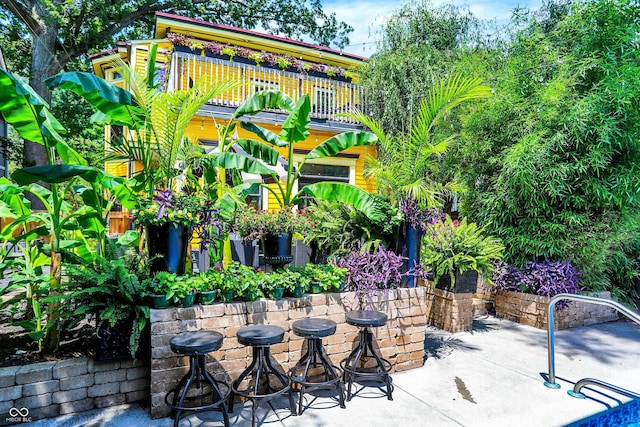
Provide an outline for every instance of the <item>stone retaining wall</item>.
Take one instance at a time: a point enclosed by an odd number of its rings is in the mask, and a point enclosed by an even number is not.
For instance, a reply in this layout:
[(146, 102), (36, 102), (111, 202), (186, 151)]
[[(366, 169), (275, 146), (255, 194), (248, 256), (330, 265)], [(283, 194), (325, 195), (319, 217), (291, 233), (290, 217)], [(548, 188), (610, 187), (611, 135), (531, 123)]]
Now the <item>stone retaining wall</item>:
[[(233, 382), (251, 361), (251, 349), (238, 343), (236, 333), (240, 327), (257, 324), (272, 324), (280, 326), (285, 330), (283, 342), (271, 347), (273, 357), (285, 372), (301, 358), (304, 340), (291, 332), (291, 325), (295, 320), (307, 317), (321, 317), (333, 320), (338, 324), (335, 334), (323, 340), (327, 353), (334, 364), (339, 365), (340, 361), (348, 355), (357, 342), (358, 328), (345, 323), (345, 312), (356, 308), (354, 293), (306, 295), (300, 298), (287, 298), (280, 300), (261, 299), (254, 302), (242, 302), (157, 310), (151, 310), (151, 337), (152, 351), (151, 374), (151, 418), (166, 417), (170, 412), (164, 401), (165, 395), (187, 371), (188, 357), (178, 357), (170, 350), (169, 341), (173, 336), (183, 331), (214, 330), (221, 332), (225, 338), (221, 349), (207, 355), (207, 369), (219, 380)], [(374, 329), (376, 343), (383, 357), (389, 360), (396, 372), (422, 366), (424, 362), (424, 346), (427, 304), (425, 287), (391, 290), (370, 302), (375, 309), (387, 313), (389, 320), (385, 326)]]
[[(549, 307), (550, 297), (541, 296), (518, 292), (500, 290), (496, 292), (495, 303), (496, 316), (541, 329), (547, 329), (548, 305)], [(563, 310), (555, 312), (554, 321), (557, 330), (608, 322), (618, 320), (618, 315), (615, 309), (605, 306), (593, 304), (582, 301), (575, 301)], [(589, 293), (588, 295), (600, 298), (611, 299), (610, 292)]]
[(148, 400), (149, 396), (149, 361), (130, 361), (99, 363), (84, 357), (74, 359), (0, 368), (0, 425), (16, 424), (8, 419), (10, 408), (28, 408), (28, 416), (34, 421), (45, 418), (93, 409)]
[(438, 328), (454, 333), (468, 331), (472, 330), (473, 318), (473, 293), (456, 293), (434, 288), (428, 289), (427, 300), (427, 315), (428, 323)]

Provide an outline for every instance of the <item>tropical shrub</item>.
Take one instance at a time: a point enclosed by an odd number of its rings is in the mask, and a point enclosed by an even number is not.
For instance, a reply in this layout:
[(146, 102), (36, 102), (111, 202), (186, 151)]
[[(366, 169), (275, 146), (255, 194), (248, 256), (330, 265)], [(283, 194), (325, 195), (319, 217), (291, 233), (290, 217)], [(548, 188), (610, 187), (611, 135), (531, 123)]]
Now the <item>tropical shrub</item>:
[[(522, 292), (551, 297), (561, 293), (577, 294), (581, 289), (579, 285), (582, 273), (575, 269), (568, 260), (560, 261), (528, 262), (522, 269), (503, 262), (497, 263), (495, 270), (491, 276), (496, 289), (511, 291)], [(567, 306), (568, 301), (559, 301), (556, 307), (560, 309)]]

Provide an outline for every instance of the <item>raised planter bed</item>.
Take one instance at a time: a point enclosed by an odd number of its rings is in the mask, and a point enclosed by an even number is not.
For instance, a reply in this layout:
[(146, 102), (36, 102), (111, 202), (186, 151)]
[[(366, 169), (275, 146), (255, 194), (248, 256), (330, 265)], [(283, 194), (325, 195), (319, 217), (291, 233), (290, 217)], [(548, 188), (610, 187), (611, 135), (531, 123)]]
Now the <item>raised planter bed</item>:
[[(497, 290), (495, 300), (496, 317), (502, 318), (542, 329), (547, 329), (547, 315), (550, 297), (541, 296), (518, 292)], [(572, 302), (565, 310), (556, 311), (554, 317), (555, 329), (566, 329), (579, 326), (583, 326), (619, 320), (617, 313), (614, 309), (604, 306), (581, 302)], [(588, 295), (600, 298), (611, 299), (610, 292), (600, 292), (596, 293), (589, 293)]]
[[(165, 395), (187, 371), (188, 358), (176, 356), (170, 349), (169, 340), (180, 332), (198, 330), (213, 330), (221, 332), (224, 337), (223, 347), (208, 356), (208, 370), (218, 378), (227, 381), (235, 380), (251, 360), (251, 349), (239, 344), (235, 335), (239, 328), (254, 324), (274, 324), (285, 328), (284, 341), (271, 347), (272, 355), (285, 372), (301, 358), (304, 340), (291, 332), (291, 322), (304, 317), (320, 317), (332, 319), (338, 324), (336, 333), (323, 341), (329, 357), (336, 366), (355, 346), (359, 329), (345, 323), (345, 312), (355, 308), (355, 297), (353, 293), (342, 293), (305, 295), (300, 298), (287, 298), (280, 300), (261, 299), (254, 302), (216, 303), (212, 305), (151, 311), (151, 336), (152, 350), (151, 373), (151, 417), (156, 418), (167, 416), (170, 412), (164, 401)], [(392, 363), (394, 370), (399, 371), (420, 367), (424, 364), (424, 345), (427, 303), (425, 287), (390, 290), (371, 301), (375, 309), (385, 312), (389, 319), (386, 325), (373, 331), (382, 356)]]

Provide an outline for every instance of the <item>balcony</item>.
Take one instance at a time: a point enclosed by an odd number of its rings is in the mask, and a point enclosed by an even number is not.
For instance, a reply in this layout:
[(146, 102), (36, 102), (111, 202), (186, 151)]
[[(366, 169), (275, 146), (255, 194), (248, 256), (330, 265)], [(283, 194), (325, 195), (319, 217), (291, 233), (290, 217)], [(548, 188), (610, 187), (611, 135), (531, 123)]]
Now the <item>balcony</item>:
[(221, 59), (202, 56), (181, 52), (174, 52), (170, 68), (169, 89), (187, 89), (197, 81), (204, 79), (209, 84), (213, 85), (222, 80), (231, 79), (244, 82), (243, 86), (210, 100), (209, 105), (225, 107), (236, 107), (253, 93), (262, 90), (280, 90), (296, 101), (302, 94), (309, 94), (312, 108), (311, 118), (321, 120), (353, 125), (360, 124), (354, 120), (338, 115), (354, 108), (362, 109), (364, 95), (361, 87), (348, 82), (291, 72)]

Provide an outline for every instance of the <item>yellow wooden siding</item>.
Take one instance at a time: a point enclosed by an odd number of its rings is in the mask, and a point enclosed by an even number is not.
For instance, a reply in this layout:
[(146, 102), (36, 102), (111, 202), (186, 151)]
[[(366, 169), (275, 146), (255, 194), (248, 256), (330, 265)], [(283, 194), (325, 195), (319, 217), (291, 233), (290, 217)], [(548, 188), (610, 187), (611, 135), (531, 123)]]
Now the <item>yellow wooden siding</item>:
[(105, 169), (107, 173), (120, 177), (127, 177), (127, 162), (115, 161), (111, 162), (107, 162), (105, 165)]

